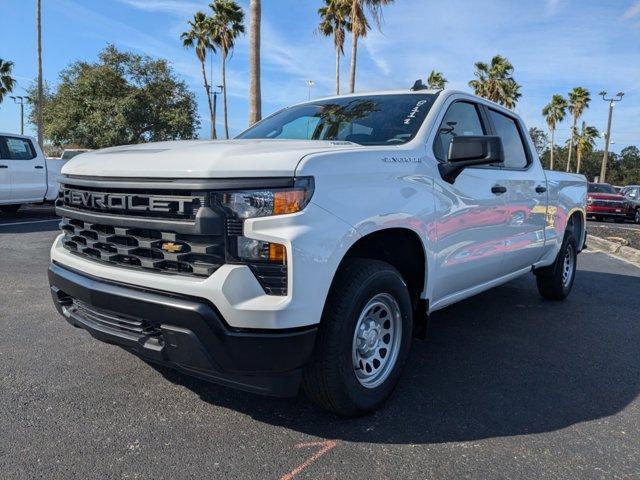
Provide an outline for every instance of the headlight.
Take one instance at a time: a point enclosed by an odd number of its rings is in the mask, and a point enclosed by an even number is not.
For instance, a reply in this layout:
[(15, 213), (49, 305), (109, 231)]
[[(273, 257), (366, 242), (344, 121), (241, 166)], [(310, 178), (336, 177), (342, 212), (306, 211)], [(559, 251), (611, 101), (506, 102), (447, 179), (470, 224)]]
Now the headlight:
[(593, 203), (593, 198), (589, 197), (587, 199), (587, 204), (590, 205)]
[(313, 179), (309, 177), (295, 180), (294, 186), (287, 188), (248, 190), (222, 193), (221, 204), (232, 212), (237, 218), (242, 219), (296, 213), (304, 209), (311, 199), (313, 192)]

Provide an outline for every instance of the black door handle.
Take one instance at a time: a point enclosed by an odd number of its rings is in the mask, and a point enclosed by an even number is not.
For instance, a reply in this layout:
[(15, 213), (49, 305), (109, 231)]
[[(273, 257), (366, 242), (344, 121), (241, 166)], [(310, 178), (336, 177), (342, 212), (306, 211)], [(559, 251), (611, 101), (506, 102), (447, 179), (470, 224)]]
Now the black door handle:
[(36, 169), (43, 169), (44, 167), (39, 165), (34, 167)]
[(507, 188), (504, 186), (499, 185), (495, 185), (491, 188), (491, 192), (495, 194), (502, 194), (507, 192)]
[(0, 165), (0, 168), (4, 168), (5, 169), (9, 167), (6, 165)]
[(543, 193), (547, 191), (547, 188), (541, 185), (537, 185), (535, 189), (536, 193), (542, 194)]

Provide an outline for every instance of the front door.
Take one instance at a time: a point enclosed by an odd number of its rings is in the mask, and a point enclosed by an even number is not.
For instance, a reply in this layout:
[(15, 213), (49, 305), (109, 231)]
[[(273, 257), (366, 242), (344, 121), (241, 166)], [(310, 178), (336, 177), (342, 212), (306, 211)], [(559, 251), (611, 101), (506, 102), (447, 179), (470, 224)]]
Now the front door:
[[(478, 167), (464, 169), (452, 185), (436, 177), (435, 189), (437, 214), (436, 225), (437, 244), (436, 252), (438, 279), (434, 286), (433, 300), (437, 301), (448, 296), (480, 285), (504, 275), (503, 261), (507, 220), (506, 207), (506, 186), (502, 180), (501, 169), (490, 167)], [(475, 136), (488, 134), (488, 126), (481, 115), (478, 104), (467, 101), (454, 101), (447, 110), (441, 122), (434, 144), (434, 154), (439, 161), (446, 161), (451, 140), (454, 136)]]

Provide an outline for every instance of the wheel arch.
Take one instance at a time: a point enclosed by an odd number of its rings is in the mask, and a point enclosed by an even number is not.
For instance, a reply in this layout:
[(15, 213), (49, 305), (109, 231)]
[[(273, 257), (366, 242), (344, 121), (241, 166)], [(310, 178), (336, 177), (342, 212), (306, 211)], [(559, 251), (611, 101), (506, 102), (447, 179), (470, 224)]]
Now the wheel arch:
[(419, 336), (423, 336), (426, 332), (426, 322), (428, 306), (428, 300), (421, 298), (426, 291), (428, 272), (428, 260), (426, 247), (420, 235), (412, 229), (401, 227), (392, 227), (373, 231), (361, 237), (350, 246), (341, 259), (329, 291), (333, 289), (334, 282), (346, 261), (351, 258), (363, 258), (379, 260), (388, 263), (398, 270), (409, 289), (414, 311), (414, 332)]

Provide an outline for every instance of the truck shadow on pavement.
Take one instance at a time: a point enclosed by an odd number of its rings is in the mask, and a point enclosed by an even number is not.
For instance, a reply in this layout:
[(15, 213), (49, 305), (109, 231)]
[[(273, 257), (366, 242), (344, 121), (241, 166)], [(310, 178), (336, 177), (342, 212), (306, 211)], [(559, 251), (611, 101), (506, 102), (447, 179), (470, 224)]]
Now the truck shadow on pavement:
[(154, 367), (169, 380), (193, 390), (205, 401), (246, 414), (259, 421), (323, 438), (360, 442), (411, 444), (469, 441), (486, 438), (548, 432), (615, 414), (626, 407), (637, 396), (640, 385), (640, 322), (636, 321), (640, 303), (640, 277), (580, 270), (572, 297), (561, 303), (543, 301), (538, 295), (532, 277), (528, 276), (432, 314), (428, 340), (414, 342), (404, 376), (390, 401), (379, 412), (357, 419), (340, 419), (315, 407), (301, 395), (293, 399), (276, 399), (239, 392), (188, 377), (163, 367)]

